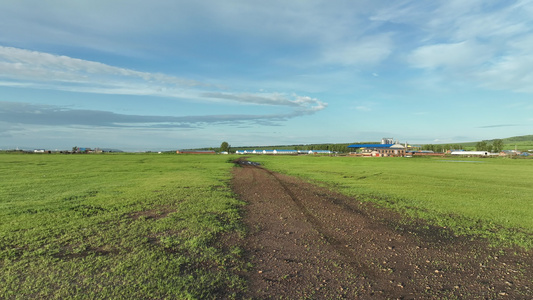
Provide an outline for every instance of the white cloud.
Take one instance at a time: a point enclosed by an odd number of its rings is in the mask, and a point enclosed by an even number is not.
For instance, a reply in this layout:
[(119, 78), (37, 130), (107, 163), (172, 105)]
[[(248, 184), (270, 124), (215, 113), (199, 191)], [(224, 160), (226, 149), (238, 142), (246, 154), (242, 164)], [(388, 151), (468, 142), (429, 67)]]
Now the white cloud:
[[(503, 3), (482, 1), (454, 1), (461, 4), (457, 7), (451, 6), (447, 8), (446, 1), (441, 8), (449, 14), (441, 14), (448, 17), (438, 22), (437, 28), (444, 28), (448, 26), (453, 38), (457, 40), (463, 40), (482, 39), (488, 42), (495, 41), (505, 42), (520, 35), (530, 31), (531, 11), (528, 12), (523, 1), (519, 1), (514, 3), (508, 2), (506, 6), (501, 4)], [(469, 7), (463, 8), (464, 4)]]
[(403, 3), (400, 16), (394, 16), (393, 12), (380, 14), (381, 19), (392, 20), (405, 25), (417, 26), (424, 29), (419, 37), (420, 44), (413, 43), (406, 60), (411, 67), (425, 70), (426, 81), (431, 76), (441, 84), (455, 82), (491, 89), (505, 90), (517, 92), (533, 92), (533, 78), (529, 71), (533, 66), (533, 60), (530, 54), (533, 44), (533, 3), (529, 1), (502, 2), (472, 1), (441, 1), (426, 5), (426, 14), (416, 18), (412, 18), (422, 5), (418, 3)]
[(362, 105), (358, 105), (360, 106), (356, 106), (355, 109), (359, 111), (362, 111), (367, 112), (372, 110), (372, 108), (368, 106)]
[(356, 36), (365, 30), (363, 14), (373, 7), (371, 1), (346, 2), (302, 1), (219, 1), (215, 0), (195, 1), (152, 1), (148, 2), (141, 0), (119, 1), (101, 1), (91, 2), (48, 0), (45, 6), (42, 1), (26, 0), (10, 3), (0, 2), (0, 19), (7, 24), (11, 24), (10, 29), (0, 33), (0, 43), (6, 42), (28, 48), (36, 44), (54, 45), (83, 48), (124, 55), (156, 55), (160, 51), (166, 52), (190, 37), (221, 37), (234, 39), (235, 44), (253, 47), (260, 45), (274, 45), (293, 46), (303, 43), (307, 45), (326, 45), (331, 39), (339, 41)]
[[(218, 92), (216, 86), (202, 82), (180, 78), (158, 73), (141, 72), (129, 69), (116, 67), (101, 63), (45, 53), (9, 47), (0, 47), (0, 86), (19, 87), (39, 89), (47, 89), (85, 93), (94, 93), (124, 95), (146, 95), (206, 102), (230, 102), (248, 106), (261, 105), (276, 107), (291, 107), (291, 109), (282, 113), (262, 110), (260, 114), (251, 113), (192, 116), (164, 116), (158, 117), (122, 115), (104, 111), (84, 110), (75, 110), (46, 107), (31, 112), (19, 110), (19, 118), (12, 119), (12, 123), (23, 119), (44, 124), (68, 125), (77, 124), (101, 126), (155, 126), (159, 128), (172, 127), (186, 128), (192, 126), (208, 124), (240, 122), (262, 122), (262, 124), (273, 125), (277, 122), (304, 115), (312, 114), (325, 108), (327, 104), (315, 98), (293, 94), (289, 96), (282, 93), (264, 93)], [(6, 118), (14, 115), (4, 111), (9, 108), (4, 101), (0, 111)]]
[(202, 82), (156, 73), (141, 72), (129, 69), (116, 67), (101, 63), (45, 53), (9, 47), (0, 47), (0, 80), (0, 85), (6, 86), (61, 90), (77, 92), (130, 95), (149, 95), (173, 98), (200, 99), (204, 101), (210, 101), (210, 99), (221, 99), (230, 100), (245, 104), (259, 104), (289, 106), (316, 111), (325, 108), (326, 104), (318, 100), (303, 96), (294, 95), (292, 100), (279, 93), (265, 94), (220, 93), (211, 91), (218, 90), (216, 86)]
[(411, 24), (413, 23), (418, 24), (426, 22), (429, 17), (427, 12), (433, 10), (436, 4), (436, 1), (411, 1), (401, 0), (388, 3), (386, 5), (380, 6), (377, 10), (373, 12), (369, 19), (373, 21), (385, 22), (389, 22), (397, 24)]
[(506, 89), (521, 92), (533, 93), (533, 74), (530, 72), (533, 67), (533, 55), (522, 55), (518, 56), (508, 56), (502, 57), (488, 66), (474, 73), (475, 78), (480, 81), (482, 86), (493, 89)]
[(378, 105), (378, 103), (369, 101), (367, 101), (365, 102), (359, 103), (359, 104), (351, 108), (352, 109), (363, 112), (369, 112), (374, 110)]
[(102, 84), (106, 82), (110, 79), (115, 80), (114, 84), (119, 85), (119, 78), (126, 78), (162, 84), (169, 84), (179, 86), (205, 86), (207, 85), (196, 81), (179, 78), (162, 74), (141, 72), (123, 68), (107, 65), (102, 63), (46, 53), (10, 47), (6, 47), (0, 46), (0, 66), (1, 76), (17, 80), (45, 82), (84, 83), (97, 83)]
[(257, 94), (233, 94), (214, 92), (204, 93), (203, 96), (216, 99), (227, 99), (243, 103), (251, 104), (270, 105), (288, 106), (295, 107), (311, 111), (316, 111), (324, 109), (327, 105), (327, 104), (320, 101), (318, 99), (305, 96), (292, 95), (292, 99), (284, 94), (276, 93), (269, 94), (265, 93)]
[(392, 52), (393, 44), (389, 35), (386, 34), (382, 35), (378, 35), (370, 37), (366, 37), (347, 43), (341, 42), (331, 45), (324, 50), (323, 59), (325, 63), (329, 63), (345, 65), (370, 65), (379, 63), (386, 59)]
[(472, 42), (465, 41), (465, 42), (445, 44), (437, 44), (424, 46), (420, 47), (413, 51), (408, 60), (412, 65), (418, 68), (422, 68), (433, 69), (438, 68), (461, 69), (466, 69), (473, 66), (477, 66), (488, 60), (491, 54), (490, 51), (491, 49)]

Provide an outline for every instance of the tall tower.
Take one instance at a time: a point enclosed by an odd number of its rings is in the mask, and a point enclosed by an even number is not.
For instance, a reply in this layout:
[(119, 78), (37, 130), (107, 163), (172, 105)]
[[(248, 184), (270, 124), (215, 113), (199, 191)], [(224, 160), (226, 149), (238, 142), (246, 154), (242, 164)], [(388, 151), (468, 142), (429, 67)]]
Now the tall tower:
[(382, 138), (381, 144), (393, 144), (394, 142), (393, 143), (393, 138)]

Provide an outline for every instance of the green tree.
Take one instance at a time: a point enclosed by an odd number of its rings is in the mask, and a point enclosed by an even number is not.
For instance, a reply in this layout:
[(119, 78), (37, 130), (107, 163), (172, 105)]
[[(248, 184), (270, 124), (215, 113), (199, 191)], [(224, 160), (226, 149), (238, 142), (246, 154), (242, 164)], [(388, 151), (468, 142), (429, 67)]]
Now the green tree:
[(438, 145), (430, 144), (425, 144), (427, 145), (423, 145), (422, 150), (426, 150), (431, 151), (438, 152)]
[(220, 152), (229, 152), (230, 150), (230, 145), (228, 143), (224, 141), (224, 143), (223, 141), (220, 147)]
[(476, 151), (486, 151), (487, 149), (487, 143), (484, 141), (482, 141), (477, 143), (475, 149), (476, 147)]
[(495, 152), (499, 152), (503, 150), (503, 140), (499, 139), (495, 139), (497, 140), (494, 140), (492, 145), (493, 147), (493, 151)]

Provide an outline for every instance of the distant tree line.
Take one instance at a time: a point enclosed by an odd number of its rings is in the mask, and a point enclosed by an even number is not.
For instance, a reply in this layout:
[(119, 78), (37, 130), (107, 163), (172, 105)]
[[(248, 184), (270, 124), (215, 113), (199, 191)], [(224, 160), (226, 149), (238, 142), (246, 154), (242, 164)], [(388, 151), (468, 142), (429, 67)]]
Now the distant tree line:
[(464, 149), (464, 146), (460, 144), (426, 144), (421, 147), (421, 151), (422, 150), (437, 152), (445, 152), (449, 150), (460, 150)]
[[(499, 139), (494, 139), (492, 143), (485, 141), (478, 142), (475, 146), (475, 150), (478, 151), (499, 152), (503, 150), (504, 145), (503, 140)], [(435, 152), (445, 152), (448, 150), (464, 150), (464, 146), (460, 144), (427, 144), (422, 146), (421, 150), (427, 150)]]
[(494, 139), (491, 144), (486, 141), (482, 141), (477, 143), (475, 147), (477, 151), (499, 152), (503, 150), (504, 143), (503, 145), (503, 140), (499, 139)]
[(351, 144), (312, 144), (310, 145), (297, 145), (293, 147), (293, 150), (328, 150), (333, 152), (344, 153), (348, 151), (348, 150), (347, 146)]
[[(352, 144), (377, 144), (380, 142), (371, 141), (366, 142), (342, 143), (329, 144), (285, 145), (261, 146), (244, 146), (235, 148), (223, 141), (219, 148), (202, 148), (197, 150), (212, 150), (224, 152), (225, 151), (229, 152), (233, 150), (250, 150), (259, 149), (272, 150), (276, 149), (281, 150), (328, 150), (339, 153), (346, 153), (352, 151), (347, 147)], [(428, 150), (436, 152), (445, 152), (449, 150), (462, 150), (475, 148), (478, 151), (482, 151), (499, 152), (503, 150), (504, 142), (507, 143), (519, 141), (526, 141), (528, 142), (533, 140), (533, 135), (528, 135), (504, 139), (487, 140), (475, 143), (455, 144), (428, 144), (424, 145), (419, 149), (424, 150)]]

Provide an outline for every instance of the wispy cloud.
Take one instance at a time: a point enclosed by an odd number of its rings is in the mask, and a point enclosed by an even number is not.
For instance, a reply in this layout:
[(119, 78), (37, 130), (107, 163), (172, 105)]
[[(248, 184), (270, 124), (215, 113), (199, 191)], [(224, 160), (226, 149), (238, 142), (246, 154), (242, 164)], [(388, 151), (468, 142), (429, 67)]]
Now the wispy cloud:
[(356, 110), (365, 112), (372, 111), (372, 108), (370, 106), (360, 105), (358, 106), (356, 106), (355, 109)]
[(350, 42), (336, 42), (333, 47), (327, 47), (323, 53), (323, 63), (329, 64), (352, 65), (371, 65), (380, 63), (386, 59), (390, 55), (393, 50), (393, 43), (389, 34), (382, 34), (371, 37), (364, 37), (356, 39)]
[(533, 74), (531, 74), (531, 70), (533, 67), (533, 55), (527, 54), (516, 54), (507, 56), (500, 57), (494, 60), (490, 66), (481, 69), (473, 74), (473, 77), (480, 81), (482, 86), (495, 89), (507, 89), (519, 92), (533, 93)]
[[(142, 72), (108, 65), (102, 63), (46, 53), (0, 46), (0, 85), (4, 86), (59, 90), (75, 92), (127, 95), (146, 95), (180, 99), (208, 101), (221, 100), (230, 101), (246, 105), (290, 106), (295, 111), (285, 114), (284, 118), (313, 113), (325, 108), (327, 104), (317, 99), (305, 96), (295, 95), (287, 96), (281, 93), (259, 94), (231, 92), (219, 92), (217, 86), (203, 82), (157, 73)], [(263, 116), (251, 116), (251, 119), (268, 119), (277, 118), (270, 115)], [(214, 115), (211, 119), (218, 119)], [(238, 119), (245, 118), (241, 115)]]
[(495, 124), (493, 125), (480, 126), (477, 128), (497, 128), (506, 127), (510, 127), (521, 126), (517, 124)]
[(380, 105), (376, 102), (369, 101), (359, 102), (356, 106), (350, 108), (350, 109), (354, 109), (358, 111), (364, 112), (368, 112), (372, 111), (377, 107)]
[(409, 66), (427, 71), (425, 76), (434, 76), (442, 80), (464, 82), (489, 89), (494, 89), (532, 93), (533, 79), (529, 71), (533, 66), (533, 57), (530, 50), (533, 45), (533, 4), (528, 0), (508, 2), (492, 1), (475, 1), (433, 1), (429, 2), (407, 1), (399, 1), (392, 7), (382, 9), (372, 17), (373, 20), (393, 23), (414, 28), (425, 28), (421, 31), (416, 31), (416, 40), (409, 39), (409, 44), (405, 45), (407, 51), (406, 60)]
[(81, 126), (104, 127), (127, 127), (150, 128), (193, 128), (202, 127), (211, 124), (217, 124), (238, 125), (249, 124), (276, 125), (278, 122), (287, 120), (300, 114), (292, 112), (284, 114), (266, 114), (262, 115), (246, 114), (231, 114), (188, 116), (157, 116), (135, 115), (120, 114), (106, 111), (74, 109), (50, 105), (38, 105), (25, 103), (7, 102), (0, 101), (0, 119), (4, 122), (8, 122), (14, 124), (25, 124), (55, 126)]
[(459, 70), (466, 69), (471, 66), (477, 66), (487, 60), (490, 56), (490, 49), (477, 44), (473, 42), (468, 42), (464, 42), (444, 44), (434, 44), (420, 47), (413, 51), (409, 58), (409, 62), (415, 67), (432, 69), (439, 68), (445, 68)]
[(154, 95), (166, 97), (185, 97), (190, 96), (190, 89), (199, 87), (209, 88), (214, 86), (200, 82), (157, 73), (141, 72), (129, 69), (112, 66), (102, 63), (46, 53), (10, 47), (0, 46), (0, 76), (3, 85), (53, 89), (80, 92), (115, 94), (146, 95)]
[(310, 112), (324, 109), (328, 105), (318, 100), (319, 99), (304, 96), (292, 95), (292, 99), (283, 94), (276, 93), (272, 94), (232, 94), (217, 92), (208, 92), (201, 95), (208, 98), (221, 99), (226, 99), (249, 104), (272, 105), (287, 106), (296, 107)]

